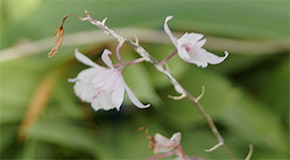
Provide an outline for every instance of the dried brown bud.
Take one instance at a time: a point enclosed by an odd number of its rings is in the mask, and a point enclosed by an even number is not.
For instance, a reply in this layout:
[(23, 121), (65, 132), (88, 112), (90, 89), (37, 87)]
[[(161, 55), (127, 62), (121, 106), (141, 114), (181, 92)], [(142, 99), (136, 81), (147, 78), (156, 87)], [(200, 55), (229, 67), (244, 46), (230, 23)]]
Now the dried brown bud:
[(64, 33), (65, 33), (63, 28), (62, 26), (58, 28), (57, 27), (55, 34), (55, 44), (51, 51), (48, 55), (48, 57), (51, 57), (55, 55), (61, 46), (64, 38)]
[(65, 33), (63, 28), (65, 20), (70, 17), (72, 17), (72, 16), (77, 18), (82, 21), (85, 21), (89, 19), (86, 17), (82, 17), (84, 18), (74, 15), (69, 15), (65, 17), (64, 17), (62, 21), (62, 23), (60, 27), (56, 29), (55, 36), (55, 41), (56, 41), (54, 46), (51, 51), (48, 55), (48, 57), (51, 57), (55, 55), (61, 46), (64, 38), (64, 33)]

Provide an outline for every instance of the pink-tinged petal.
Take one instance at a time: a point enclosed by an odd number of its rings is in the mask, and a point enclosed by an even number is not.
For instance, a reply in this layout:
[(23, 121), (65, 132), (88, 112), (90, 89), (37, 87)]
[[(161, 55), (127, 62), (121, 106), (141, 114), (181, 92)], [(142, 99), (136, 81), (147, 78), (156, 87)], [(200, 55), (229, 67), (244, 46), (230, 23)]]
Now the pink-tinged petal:
[(207, 52), (205, 49), (204, 51), (205, 56), (206, 55), (208, 63), (211, 64), (217, 64), (222, 62), (226, 59), (229, 54), (226, 50), (225, 52), (225, 56), (223, 57), (219, 57), (213, 54), (214, 53)]
[(186, 59), (190, 59), (190, 54), (189, 56), (188, 50), (186, 46), (181, 46), (183, 47), (179, 47), (177, 48), (178, 54), (180, 57), (181, 58), (185, 60)]
[(187, 38), (190, 42), (194, 44), (203, 37), (203, 34), (195, 33), (189, 33), (187, 36)]
[(170, 29), (169, 28), (167, 23), (169, 23), (167, 22), (173, 18), (173, 16), (167, 16), (164, 24), (164, 29), (166, 33), (170, 38), (172, 42), (176, 47), (177, 45), (177, 40), (173, 35)]
[(204, 53), (205, 50), (201, 48), (200, 49), (196, 48), (192, 48), (189, 54), (190, 56), (190, 58), (188, 59), (182, 59), (185, 61), (189, 63), (191, 63), (195, 64), (199, 67), (200, 67), (204, 68), (207, 67), (208, 63), (206, 55)]
[(162, 135), (158, 133), (156, 135), (155, 133), (154, 139), (156, 142), (154, 150), (155, 155), (156, 154), (161, 153), (168, 152), (174, 148), (170, 147), (170, 140)]
[(112, 103), (111, 94), (107, 94), (102, 91), (101, 92), (97, 92), (95, 96), (92, 100), (91, 105), (93, 108), (93, 109), (97, 111), (97, 110), (102, 109), (107, 111), (108, 110), (115, 108), (114, 104)]
[(156, 142), (154, 150), (155, 153), (161, 153), (168, 152), (176, 148), (176, 147), (180, 142), (181, 138), (181, 134), (182, 133), (178, 132), (176, 133), (169, 139), (160, 134), (159, 133), (155, 134), (154, 139)]
[(187, 37), (188, 33), (185, 33), (179, 40), (178, 38), (178, 42), (176, 47), (178, 52), (178, 55), (183, 59), (188, 59), (190, 58), (189, 53), (193, 45), (190, 42)]
[(91, 102), (91, 100), (95, 93), (98, 89), (97, 89), (93, 87), (92, 86), (91, 82), (94, 77), (99, 74), (99, 71), (97, 69), (93, 68), (88, 68), (90, 69), (86, 69), (79, 73), (77, 77), (75, 79), (69, 80), (76, 82), (74, 86), (74, 91), (77, 96), (83, 101), (87, 102)]
[(202, 40), (197, 42), (195, 45), (196, 48), (200, 48), (204, 46), (203, 45), (206, 43), (206, 39), (204, 39)]
[(87, 77), (92, 77), (94, 75), (98, 74), (100, 71), (94, 68), (89, 68), (87, 69), (86, 69), (82, 71), (78, 74), (76, 78), (71, 78), (67, 80), (70, 82), (76, 82), (78, 81), (87, 79)]
[(108, 93), (110, 93), (117, 87), (118, 83), (122, 78), (122, 74), (121, 71), (120, 71), (117, 69), (110, 69), (110, 75), (104, 78), (107, 78), (103, 81), (105, 81), (105, 83), (102, 87), (104, 91), (105, 90)]
[(150, 107), (150, 104), (144, 105), (140, 102), (132, 91), (124, 81), (124, 85), (128, 96), (132, 103), (139, 108), (146, 108)]
[(177, 142), (177, 146), (180, 142), (181, 138), (181, 134), (182, 133), (178, 132), (174, 134), (173, 134), (170, 140), (171, 141)]
[(93, 78), (92, 83), (93, 87), (102, 87), (112, 75), (112, 73), (110, 69), (106, 69), (105, 71), (101, 72), (96, 76)]
[(120, 108), (123, 101), (124, 97), (125, 88), (122, 82), (123, 81), (119, 81), (112, 93), (112, 102), (118, 111), (119, 111)]
[(102, 68), (104, 68), (95, 63), (87, 57), (78, 51), (77, 47), (75, 50), (75, 55), (76, 59), (77, 59), (84, 64), (98, 69)]
[(114, 68), (114, 67), (111, 60), (109, 56), (112, 52), (106, 49), (103, 51), (103, 52), (101, 57), (103, 61), (108, 67), (113, 68)]
[(156, 133), (154, 137), (154, 140), (160, 145), (164, 146), (168, 146), (168, 145), (170, 142), (170, 140), (162, 135), (158, 133)]

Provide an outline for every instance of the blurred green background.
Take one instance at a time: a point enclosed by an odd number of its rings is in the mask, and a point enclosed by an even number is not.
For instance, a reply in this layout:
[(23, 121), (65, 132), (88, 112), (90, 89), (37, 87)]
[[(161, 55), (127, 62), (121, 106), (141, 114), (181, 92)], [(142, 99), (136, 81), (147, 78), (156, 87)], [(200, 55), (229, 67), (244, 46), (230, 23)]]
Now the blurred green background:
[[(192, 104), (186, 100), (174, 101), (166, 97), (177, 94), (165, 76), (161, 75), (151, 64), (143, 63), (128, 67), (124, 73), (126, 82), (144, 104), (151, 103), (152, 107), (144, 110), (136, 109), (127, 98), (119, 113), (115, 110), (94, 112), (89, 105), (80, 101), (73, 91), (73, 84), (66, 81), (88, 66), (76, 61), (73, 54), (74, 48), (78, 48), (92, 59), (99, 61), (100, 54), (106, 47), (114, 52), (117, 42), (102, 33), (95, 37), (85, 32), (100, 30), (87, 22), (82, 22), (74, 18), (68, 19), (64, 27), (66, 32), (64, 43), (71, 43), (62, 47), (57, 55), (50, 60), (47, 55), (54, 42), (53, 36), (56, 28), (60, 26), (62, 18), (70, 14), (84, 16), (84, 9), (88, 10), (92, 16), (100, 20), (108, 16), (107, 25), (112, 28), (123, 28), (126, 32), (122, 32), (124, 36), (133, 37), (135, 33), (130, 28), (145, 29), (151, 33), (162, 33), (163, 38), (149, 34), (137, 34), (142, 45), (155, 57), (160, 61), (175, 49), (163, 31), (163, 24), (166, 16), (173, 15), (174, 19), (169, 22), (170, 27), (175, 33), (194, 32), (203, 33), (208, 40), (205, 49), (222, 56), (225, 49), (231, 54), (224, 62), (218, 65), (211, 65), (205, 69), (198, 68), (194, 65), (183, 62), (177, 56), (167, 62), (173, 74), (189, 92), (196, 96), (200, 94), (202, 85), (207, 88), (201, 103), (214, 120), (236, 158), (245, 158), (248, 152), (248, 145), (253, 143), (254, 149), (253, 159), (288, 159), (289, 155), (289, 1), (141, 1), (97, 1), (9, 0), (1, 0), (1, 86), (1, 120), (1, 138), (0, 143), (1, 159), (143, 159), (154, 154), (148, 147), (148, 142), (143, 131), (136, 131), (137, 127), (148, 126), (150, 134), (160, 133), (168, 137), (179, 130), (182, 134), (181, 143), (187, 155), (213, 159), (226, 159), (227, 156), (222, 148), (210, 153), (203, 152), (217, 143), (208, 126)], [(45, 97), (47, 102), (35, 108), (44, 107), (25, 133), (25, 138), (19, 138), (20, 126), (25, 117), (32, 102), (37, 100)], [(139, 57), (129, 46), (124, 46), (121, 50), (123, 56), (127, 61)], [(22, 49), (21, 44), (37, 43), (42, 43)], [(35, 95), (40, 86), (44, 87)], [(47, 42), (42, 40), (48, 38)]]

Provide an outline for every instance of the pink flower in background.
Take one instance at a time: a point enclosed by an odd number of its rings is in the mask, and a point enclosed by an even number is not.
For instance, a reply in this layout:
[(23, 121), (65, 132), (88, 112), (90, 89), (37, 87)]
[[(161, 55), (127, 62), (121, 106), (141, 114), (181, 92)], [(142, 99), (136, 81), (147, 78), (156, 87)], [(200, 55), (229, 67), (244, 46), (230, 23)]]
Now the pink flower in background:
[(180, 143), (181, 138), (181, 134), (180, 132), (176, 132), (178, 133), (173, 134), (171, 138), (169, 139), (160, 134), (159, 133), (155, 134), (154, 138), (155, 142), (154, 143), (154, 147), (153, 149), (155, 154), (159, 153), (163, 153), (168, 152), (176, 148)]
[(124, 93), (126, 89), (126, 91), (128, 96), (132, 103), (139, 108), (146, 108), (151, 105), (144, 105), (140, 102), (132, 91), (128, 86), (124, 80), (122, 73), (122, 71), (114, 67), (108, 55), (112, 53), (108, 50), (104, 50), (102, 57), (103, 62), (109, 67), (104, 67), (100, 66), (92, 61), (76, 49), (75, 52), (75, 57), (81, 62), (91, 67), (80, 72), (75, 79), (70, 79), (69, 82), (75, 82), (74, 89), (76, 94), (82, 101), (90, 103), (94, 110), (104, 109), (105, 110), (109, 110), (115, 108), (119, 110), (124, 98)]
[(182, 133), (178, 132), (172, 135), (173, 136), (169, 139), (158, 133), (156, 133), (154, 137), (151, 137), (148, 133), (149, 128), (147, 127), (142, 127), (137, 130), (146, 129), (145, 134), (149, 142), (150, 149), (152, 149), (156, 155), (148, 157), (146, 160), (154, 160), (163, 158), (168, 157), (172, 155), (176, 155), (177, 156), (176, 159), (181, 159), (186, 160), (188, 159), (182, 148), (180, 144), (181, 138), (181, 134)]
[(200, 67), (205, 68), (209, 64), (217, 64), (223, 62), (228, 55), (228, 52), (225, 51), (225, 56), (223, 57), (219, 57), (209, 52), (202, 48), (205, 43), (206, 43), (206, 39), (202, 40), (201, 40), (203, 36), (202, 34), (194, 33), (185, 33), (182, 37), (178, 39), (174, 37), (168, 26), (167, 22), (173, 18), (173, 16), (167, 16), (165, 21), (164, 28), (165, 31), (170, 38), (172, 42), (175, 46), (177, 49), (178, 54), (180, 58), (189, 63), (193, 63)]

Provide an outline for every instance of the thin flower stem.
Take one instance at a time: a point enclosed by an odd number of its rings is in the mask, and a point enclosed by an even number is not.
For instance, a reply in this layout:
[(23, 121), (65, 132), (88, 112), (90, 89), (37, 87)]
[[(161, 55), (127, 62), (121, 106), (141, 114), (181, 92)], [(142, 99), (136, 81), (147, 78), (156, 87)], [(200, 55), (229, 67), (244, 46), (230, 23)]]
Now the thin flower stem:
[(174, 51), (167, 57), (162, 60), (159, 64), (161, 66), (165, 63), (176, 54), (177, 54), (177, 50)]
[[(124, 66), (126, 67), (127, 66), (138, 63), (143, 62), (145, 60), (142, 56), (142, 58), (139, 58), (129, 62), (124, 62)], [(118, 63), (113, 65), (115, 66), (113, 67), (117, 68), (121, 66), (121, 65), (122, 64)]]
[(116, 51), (117, 57), (121, 64), (125, 64), (124, 60), (122, 58), (120, 53), (120, 49), (124, 42), (125, 41), (120, 41), (116, 49)]
[(177, 145), (176, 147), (179, 152), (180, 152), (183, 159), (186, 160), (187, 160), (187, 157), (185, 153), (180, 145)]
[(146, 60), (142, 57), (143, 58), (139, 58), (129, 62), (125, 63), (125, 67), (126, 66), (134, 64), (145, 61)]
[(202, 105), (201, 106), (197, 100), (196, 102), (196, 98), (193, 96), (180, 85), (178, 81), (174, 78), (168, 70), (160, 66), (158, 61), (147, 52), (143, 47), (136, 43), (121, 36), (109, 28), (103, 23), (92, 18), (88, 12), (89, 11), (85, 11), (86, 14), (89, 22), (94, 25), (101, 29), (107, 34), (111, 36), (119, 41), (123, 41), (129, 45), (141, 56), (148, 62), (152, 63), (156, 68), (159, 71), (167, 76), (172, 84), (175, 88), (178, 93), (183, 94), (188, 98), (201, 114), (205, 120), (208, 124), (216, 138), (219, 143), (223, 143), (223, 147), (227, 154), (231, 159), (235, 159), (227, 145), (225, 144), (223, 139), (210, 116), (207, 113), (204, 109)]
[(153, 156), (147, 158), (146, 160), (152, 160), (164, 158), (172, 155), (175, 154), (175, 151), (171, 151), (166, 153)]

